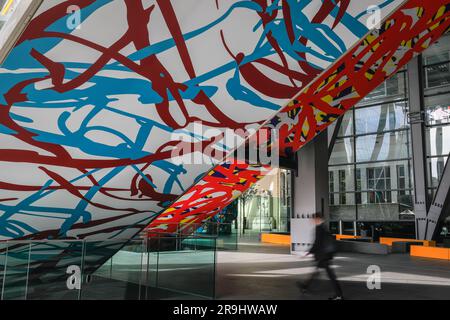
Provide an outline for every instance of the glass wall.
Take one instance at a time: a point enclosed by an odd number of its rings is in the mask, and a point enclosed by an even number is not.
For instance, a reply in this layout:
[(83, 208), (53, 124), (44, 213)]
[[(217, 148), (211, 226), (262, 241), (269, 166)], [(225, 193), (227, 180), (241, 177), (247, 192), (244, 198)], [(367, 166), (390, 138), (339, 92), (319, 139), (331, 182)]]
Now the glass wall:
[(422, 57), (424, 80), (424, 94), (425, 114), (427, 159), (428, 191), (432, 197), (435, 192), (443, 172), (450, 150), (450, 35), (446, 35), (424, 53)]
[(402, 70), (384, 83), (367, 96), (364, 100), (345, 114), (329, 161), (329, 186), (330, 196), (329, 200), (331, 220), (392, 221), (407, 219), (411, 219), (412, 201), (411, 148), (409, 127), (407, 119), (408, 107), (407, 99), (406, 70)]
[[(331, 221), (347, 221), (358, 220), (362, 223), (372, 223), (414, 220), (412, 158), (410, 127), (408, 121), (408, 91), (406, 70), (402, 70), (380, 86), (344, 115), (329, 162), (329, 186), (330, 196), (329, 200)], [(427, 169), (427, 186), (429, 194), (433, 196), (437, 188), (450, 152), (450, 35), (446, 35), (422, 54), (425, 130)], [(414, 234), (414, 229), (406, 222), (400, 225), (408, 226)], [(396, 230), (393, 234), (402, 233)]]
[(265, 177), (257, 183), (252, 186), (238, 201), (238, 215), (240, 223), (240, 233), (249, 235), (264, 232), (275, 232), (286, 233), (290, 231), (290, 220), (292, 204), (292, 197), (291, 193), (292, 179), (291, 172), (288, 170), (275, 168)]

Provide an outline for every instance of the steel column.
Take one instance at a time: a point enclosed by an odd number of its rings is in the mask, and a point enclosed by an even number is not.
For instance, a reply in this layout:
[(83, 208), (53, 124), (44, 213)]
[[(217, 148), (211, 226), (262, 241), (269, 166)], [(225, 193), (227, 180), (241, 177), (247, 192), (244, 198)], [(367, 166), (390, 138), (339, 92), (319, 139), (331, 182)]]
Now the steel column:
[(414, 209), (416, 220), (416, 239), (425, 239), (426, 235), (427, 217), (427, 210), (429, 206), (429, 199), (427, 191), (426, 156), (425, 140), (423, 91), (422, 68), (421, 57), (417, 56), (408, 65), (408, 82), (409, 110), (408, 119), (410, 124), (411, 130), (412, 158), (413, 162), (414, 190)]
[(434, 235), (436, 231), (436, 227), (442, 214), (444, 213), (444, 209), (448, 209), (450, 202), (450, 160), (450, 153), (447, 159), (446, 164), (440, 181), (433, 200), (427, 215), (427, 225), (426, 240), (432, 240)]

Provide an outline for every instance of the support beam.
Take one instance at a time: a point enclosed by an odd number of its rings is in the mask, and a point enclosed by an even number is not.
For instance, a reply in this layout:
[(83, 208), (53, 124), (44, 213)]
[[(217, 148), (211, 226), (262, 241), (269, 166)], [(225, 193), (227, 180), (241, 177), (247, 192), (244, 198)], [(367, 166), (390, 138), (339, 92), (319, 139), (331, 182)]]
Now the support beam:
[(450, 203), (450, 153), (447, 159), (446, 163), (438, 188), (436, 191), (435, 195), (427, 215), (427, 228), (426, 239), (431, 241), (437, 231), (436, 228), (442, 215), (445, 213), (445, 210), (449, 211)]
[(328, 196), (328, 142), (327, 131), (324, 131), (311, 142), (304, 146), (298, 153), (298, 173), (294, 180), (294, 191), (293, 217), (291, 217), (291, 240), (292, 244), (291, 249), (292, 252), (306, 252), (310, 247), (314, 239), (314, 226), (313, 219), (316, 213), (321, 213), (325, 219), (329, 219)]
[(426, 233), (427, 210), (429, 206), (429, 202), (427, 190), (426, 159), (425, 136), (423, 103), (422, 68), (421, 57), (417, 56), (408, 65), (409, 106), (410, 110), (408, 117), (411, 129), (413, 169), (414, 181), (414, 209), (416, 220), (416, 239), (425, 239)]
[[(335, 143), (338, 133), (342, 124), (344, 115), (343, 115), (337, 119), (333, 124), (328, 127), (328, 159), (330, 159)], [(354, 111), (350, 111), (348, 112), (352, 112)]]

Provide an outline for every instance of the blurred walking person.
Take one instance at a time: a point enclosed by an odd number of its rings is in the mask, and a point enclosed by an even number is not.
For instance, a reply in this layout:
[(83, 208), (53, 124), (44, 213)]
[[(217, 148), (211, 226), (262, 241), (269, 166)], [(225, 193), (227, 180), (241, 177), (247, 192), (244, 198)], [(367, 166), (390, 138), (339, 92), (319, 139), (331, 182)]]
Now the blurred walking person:
[(308, 253), (313, 254), (318, 266), (315, 271), (305, 283), (299, 282), (297, 283), (302, 293), (306, 293), (314, 279), (319, 275), (321, 269), (325, 269), (326, 272), (335, 292), (335, 296), (328, 299), (333, 300), (343, 300), (343, 295), (341, 287), (333, 270), (331, 267), (333, 257), (336, 252), (336, 245), (334, 237), (329, 232), (324, 225), (324, 221), (321, 216), (317, 215), (314, 220), (316, 226), (315, 229), (315, 240), (313, 246)]

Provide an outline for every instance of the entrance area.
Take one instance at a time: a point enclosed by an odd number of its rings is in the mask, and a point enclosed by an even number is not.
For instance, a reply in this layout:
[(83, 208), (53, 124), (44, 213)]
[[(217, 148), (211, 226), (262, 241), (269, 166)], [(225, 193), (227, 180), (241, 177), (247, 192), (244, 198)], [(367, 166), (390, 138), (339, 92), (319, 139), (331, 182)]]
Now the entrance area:
[(264, 178), (254, 185), (241, 197), (237, 200), (238, 222), (238, 231), (241, 238), (254, 239), (258, 239), (261, 233), (265, 232), (289, 234), (290, 230), (290, 218), (292, 210), (292, 171), (285, 169), (275, 168)]

